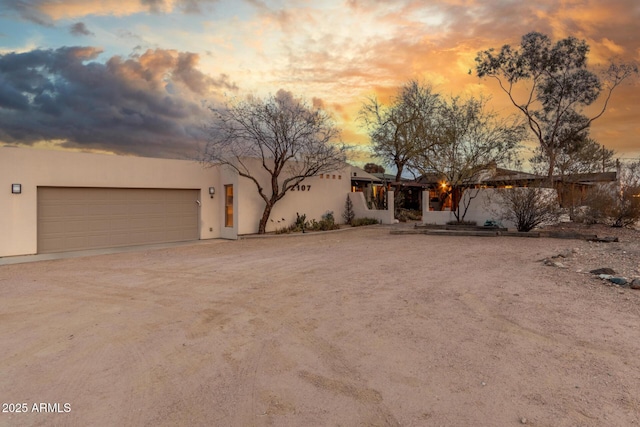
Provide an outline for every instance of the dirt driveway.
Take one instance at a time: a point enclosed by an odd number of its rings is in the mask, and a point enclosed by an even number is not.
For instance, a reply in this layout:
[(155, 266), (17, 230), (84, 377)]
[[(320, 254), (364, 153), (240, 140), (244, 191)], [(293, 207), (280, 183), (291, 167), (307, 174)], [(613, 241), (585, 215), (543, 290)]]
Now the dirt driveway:
[[(0, 426), (49, 425), (389, 426), (505, 426), (526, 424), (536, 426), (640, 426), (640, 291), (612, 289), (572, 270), (547, 267), (536, 260), (588, 242), (541, 239), (390, 235), (387, 228), (371, 228), (318, 235), (223, 241), (167, 249), (0, 266), (0, 399), (6, 412), (0, 413)], [(26, 403), (26, 413), (15, 413), (16, 404)]]

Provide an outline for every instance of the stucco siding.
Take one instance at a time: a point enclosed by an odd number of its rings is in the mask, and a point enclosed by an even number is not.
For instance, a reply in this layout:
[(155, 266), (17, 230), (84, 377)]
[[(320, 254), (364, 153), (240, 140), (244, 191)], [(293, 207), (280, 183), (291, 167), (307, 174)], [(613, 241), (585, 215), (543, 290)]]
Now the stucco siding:
[[(516, 227), (516, 223), (501, 218), (501, 213), (503, 209), (500, 203), (499, 191), (511, 191), (508, 189), (501, 189), (488, 188), (484, 189), (474, 189), (465, 191), (462, 198), (461, 206), (461, 213), (464, 208), (464, 205), (468, 203), (468, 210), (463, 220), (475, 222), (478, 226), (483, 226), (487, 220), (492, 220), (496, 221), (504, 227), (512, 229)], [(423, 192), (423, 209), (422, 222), (425, 224), (445, 224), (450, 221), (455, 221), (456, 219), (453, 212), (445, 211), (440, 212), (436, 211), (428, 211), (428, 191)], [(555, 189), (539, 189), (543, 192), (558, 195)], [(476, 196), (469, 202), (469, 199), (472, 195)]]
[[(37, 253), (37, 190), (38, 186), (55, 187), (143, 188), (186, 189), (199, 189), (202, 195), (201, 199), (199, 232), (201, 239), (220, 237), (220, 222), (217, 208), (220, 201), (218, 197), (208, 198), (208, 186), (219, 187), (219, 172), (214, 168), (204, 168), (194, 161), (158, 159), (32, 149), (26, 148), (0, 147), (0, 256), (7, 256)], [(22, 184), (22, 194), (12, 194), (10, 186), (14, 183)]]
[(394, 191), (387, 191), (387, 204), (390, 208), (382, 210), (369, 209), (366, 202), (365, 197), (363, 192), (353, 192), (349, 194), (352, 202), (355, 218), (371, 218), (376, 219), (383, 224), (394, 224)]
[[(350, 190), (350, 166), (346, 165), (343, 169), (324, 174), (322, 178), (315, 176), (305, 179), (296, 190), (290, 191), (280, 200), (276, 203), (266, 227), (267, 232), (288, 226), (295, 222), (297, 213), (306, 215), (307, 220), (315, 219), (319, 221), (327, 211), (333, 211), (336, 222), (343, 222), (342, 217), (346, 201), (346, 197)], [(264, 210), (265, 202), (259, 195), (255, 183), (245, 177), (239, 177), (239, 222), (238, 234), (250, 234), (258, 232), (259, 222)], [(266, 194), (271, 195), (270, 178), (268, 173), (261, 169), (260, 161), (254, 160), (251, 165), (252, 169), (264, 187)], [(283, 174), (281, 181), (285, 178)]]
[[(197, 190), (198, 198), (198, 235), (199, 239), (221, 238), (236, 239), (238, 235), (257, 233), (265, 202), (258, 193), (254, 182), (238, 175), (236, 171), (227, 166), (204, 167), (196, 161), (159, 159), (8, 147), (0, 147), (0, 257), (33, 254), (38, 253), (38, 188), (50, 187), (67, 188), (88, 188), (190, 190)], [(267, 232), (291, 225), (296, 220), (296, 213), (306, 214), (308, 220), (320, 220), (323, 214), (332, 210), (337, 222), (341, 222), (347, 194), (350, 190), (350, 166), (346, 164), (341, 170), (305, 179), (296, 190), (288, 192), (276, 205), (267, 226)], [(252, 172), (260, 181), (266, 192), (270, 195), (270, 177), (257, 159), (250, 159)], [(225, 185), (233, 186), (233, 223), (228, 227), (224, 214), (230, 210), (225, 206)], [(11, 184), (22, 184), (22, 194), (11, 194)], [(213, 199), (209, 194), (209, 186), (216, 189)]]

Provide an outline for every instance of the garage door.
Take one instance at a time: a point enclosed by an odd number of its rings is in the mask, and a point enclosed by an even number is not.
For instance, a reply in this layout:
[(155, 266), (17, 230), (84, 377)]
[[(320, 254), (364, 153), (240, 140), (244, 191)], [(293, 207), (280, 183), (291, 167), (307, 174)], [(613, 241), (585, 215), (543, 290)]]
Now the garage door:
[(38, 253), (45, 253), (146, 244), (195, 240), (199, 239), (198, 208), (199, 190), (145, 189), (78, 188), (38, 187)]

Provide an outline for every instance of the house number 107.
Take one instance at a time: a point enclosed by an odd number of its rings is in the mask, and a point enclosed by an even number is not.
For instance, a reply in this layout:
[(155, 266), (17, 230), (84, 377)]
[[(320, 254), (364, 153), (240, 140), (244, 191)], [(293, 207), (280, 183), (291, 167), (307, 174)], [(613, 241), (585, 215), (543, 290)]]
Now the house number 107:
[(292, 186), (291, 191), (310, 191), (311, 187), (311, 185), (297, 185), (293, 187)]

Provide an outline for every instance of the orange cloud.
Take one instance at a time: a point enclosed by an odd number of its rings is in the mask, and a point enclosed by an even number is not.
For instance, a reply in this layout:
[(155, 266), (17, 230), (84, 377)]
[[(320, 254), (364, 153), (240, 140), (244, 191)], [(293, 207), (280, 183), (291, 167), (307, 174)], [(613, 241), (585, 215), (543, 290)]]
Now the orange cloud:
[(211, 2), (216, 0), (97, 0), (33, 0), (25, 5), (13, 6), (32, 20), (39, 15), (43, 15), (52, 20), (71, 19), (92, 15), (102, 16), (111, 15), (121, 17), (143, 12), (168, 13), (180, 10), (186, 12), (199, 12), (201, 3)]
[(37, 7), (39, 11), (54, 20), (66, 19), (70, 19), (92, 15), (105, 15), (124, 16), (136, 13), (148, 11), (149, 7), (144, 5), (138, 1), (104, 0), (100, 1), (70, 0), (62, 2), (50, 0), (48, 1), (42, 1)]
[[(331, 110), (343, 128), (345, 141), (363, 145), (367, 139), (357, 123), (358, 111), (367, 96), (376, 96), (384, 102), (408, 79), (418, 79), (430, 83), (443, 95), (492, 95), (491, 105), (504, 114), (515, 113), (514, 108), (494, 82), (475, 78), (475, 57), (478, 51), (507, 44), (517, 45), (522, 35), (531, 31), (543, 32), (556, 40), (570, 35), (587, 40), (591, 48), (590, 64), (604, 64), (612, 56), (640, 62), (640, 43), (637, 33), (640, 11), (636, 0), (540, 0), (535, 2), (463, 0), (389, 0), (319, 0), (312, 2), (296, 0), (269, 2), (262, 0), (246, 0), (238, 15), (226, 20), (216, 20), (215, 16), (202, 17), (202, 34), (197, 29), (176, 27), (160, 30), (140, 25), (134, 31), (141, 32), (147, 46), (190, 46), (197, 38), (198, 48), (205, 47), (208, 54), (182, 53), (169, 49), (158, 49), (145, 52), (134, 58), (137, 63), (119, 67), (118, 72), (129, 73), (126, 80), (161, 87), (166, 76), (159, 70), (171, 69), (171, 90), (201, 93), (212, 87), (235, 90), (227, 75), (246, 91), (262, 96), (282, 88)], [(190, 3), (195, 9), (201, 2), (217, 0), (30, 0), (29, 4), (51, 20), (78, 18), (88, 15), (109, 15), (122, 16), (140, 13), (187, 10)], [(640, 88), (628, 85), (615, 94), (609, 111), (593, 125), (593, 135), (612, 148), (629, 149), (640, 137), (637, 127), (627, 124), (637, 122)], [(232, 4), (232, 0), (218, 0), (216, 7), (220, 11)], [(204, 68), (218, 77), (212, 81)]]
[[(338, 103), (346, 110), (356, 112), (366, 95), (376, 95), (383, 101), (389, 98), (401, 84), (412, 78), (422, 79), (433, 84), (441, 94), (491, 95), (493, 107), (504, 114), (512, 114), (516, 112), (504, 94), (492, 82), (479, 80), (474, 73), (476, 52), (492, 47), (499, 48), (506, 43), (517, 45), (522, 35), (530, 31), (541, 31), (556, 39), (570, 35), (586, 39), (591, 47), (591, 64), (603, 63), (612, 56), (630, 55), (626, 59), (639, 60), (635, 21), (640, 23), (640, 9), (629, 0), (618, 0), (605, 4), (593, 1), (543, 1), (534, 3), (514, 2), (498, 5), (477, 1), (435, 1), (426, 6), (423, 1), (383, 2), (371, 0), (347, 1), (352, 19), (345, 23), (352, 30), (345, 35), (340, 29), (324, 32), (316, 24), (310, 32), (303, 30), (324, 18), (316, 16), (314, 22), (304, 20), (305, 14), (297, 14), (299, 33), (291, 43), (287, 61), (282, 67), (272, 70), (275, 82), (294, 91), (296, 86), (323, 98), (332, 105)], [(611, 108), (602, 118), (594, 123), (593, 136), (603, 138), (602, 142), (609, 146), (628, 147), (640, 136), (634, 126), (626, 126), (618, 135), (601, 130), (609, 127), (622, 129), (617, 125), (628, 119), (632, 124), (637, 118), (627, 117)], [(637, 88), (628, 86), (614, 96), (612, 106), (618, 103), (618, 97), (631, 100), (639, 95)], [(352, 114), (340, 116), (345, 126), (353, 131), (344, 135), (361, 138)], [(630, 106), (632, 114), (638, 115), (638, 106)]]

